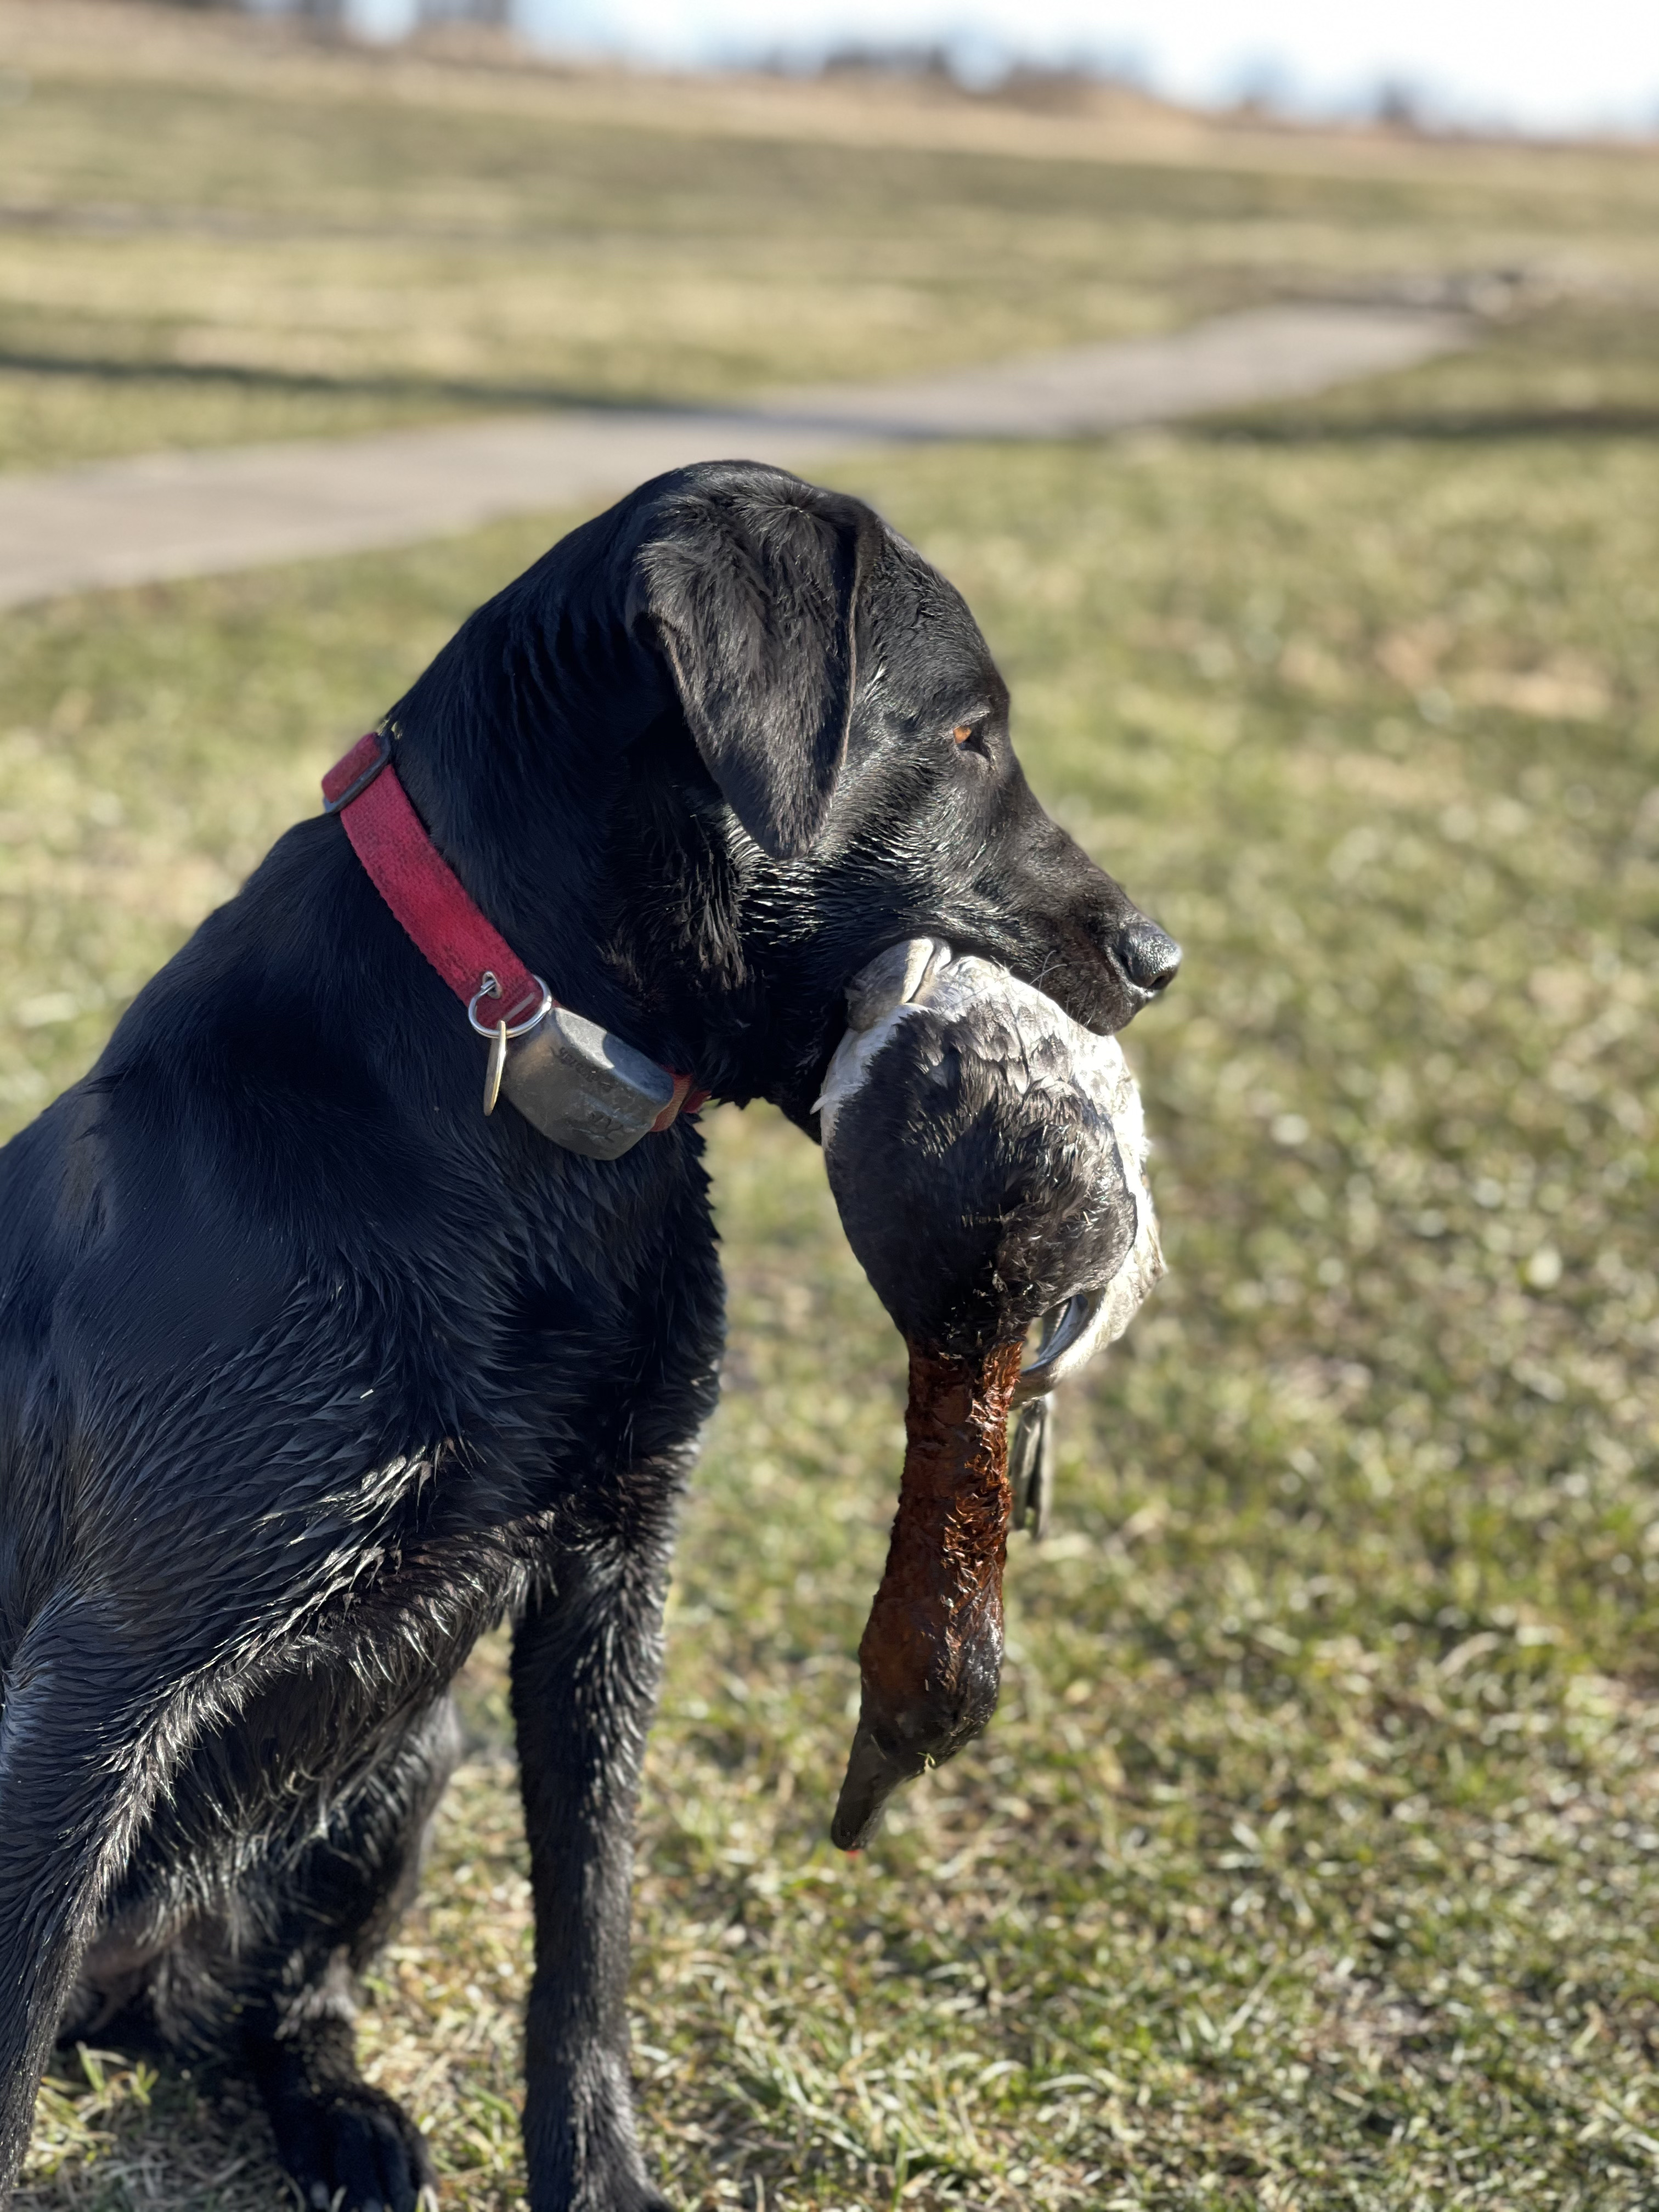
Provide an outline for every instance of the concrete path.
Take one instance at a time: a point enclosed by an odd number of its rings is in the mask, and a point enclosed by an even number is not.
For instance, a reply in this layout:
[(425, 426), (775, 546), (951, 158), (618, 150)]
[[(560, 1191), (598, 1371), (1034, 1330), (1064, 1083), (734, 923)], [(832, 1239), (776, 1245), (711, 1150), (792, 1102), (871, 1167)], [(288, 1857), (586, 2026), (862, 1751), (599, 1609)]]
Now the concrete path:
[(499, 516), (614, 498), (643, 478), (694, 459), (738, 455), (809, 469), (849, 450), (927, 440), (1042, 438), (1095, 434), (1316, 391), (1338, 382), (1407, 365), (1472, 343), (1471, 325), (1455, 314), (1403, 309), (1310, 306), (1242, 312), (1165, 337), (1098, 345), (925, 380), (803, 391), (733, 410), (574, 410), (333, 440), (149, 455), (54, 474), (0, 476), (0, 606), (73, 591), (153, 581), (404, 544), (476, 526)]

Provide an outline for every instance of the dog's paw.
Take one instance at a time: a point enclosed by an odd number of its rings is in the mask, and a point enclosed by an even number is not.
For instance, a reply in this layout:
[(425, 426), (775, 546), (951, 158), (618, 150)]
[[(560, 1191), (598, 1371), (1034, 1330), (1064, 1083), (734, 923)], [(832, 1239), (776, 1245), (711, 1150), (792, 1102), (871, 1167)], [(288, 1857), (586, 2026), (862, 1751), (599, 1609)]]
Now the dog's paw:
[(591, 2202), (594, 2212), (678, 2212), (678, 2208), (648, 2183), (630, 2181), (613, 2189), (582, 2197), (580, 2201), (585, 2207)]
[(533, 2170), (528, 2196), (530, 2212), (679, 2212), (679, 2208), (649, 2182), (639, 2170), (637, 2158), (614, 2165), (601, 2160), (586, 2161), (581, 2172), (573, 2172), (567, 2168), (556, 2177)]
[(419, 2130), (392, 2100), (358, 2081), (301, 2097), (285, 2098), (271, 2112), (278, 2154), (305, 2212), (416, 2212), (435, 2201), (435, 2176), (426, 2145)]
[(679, 2208), (648, 2182), (636, 2174), (599, 2174), (590, 2172), (552, 2197), (532, 2187), (530, 2192), (531, 2212), (538, 2212), (542, 2203), (556, 2203), (561, 2212), (679, 2212)]

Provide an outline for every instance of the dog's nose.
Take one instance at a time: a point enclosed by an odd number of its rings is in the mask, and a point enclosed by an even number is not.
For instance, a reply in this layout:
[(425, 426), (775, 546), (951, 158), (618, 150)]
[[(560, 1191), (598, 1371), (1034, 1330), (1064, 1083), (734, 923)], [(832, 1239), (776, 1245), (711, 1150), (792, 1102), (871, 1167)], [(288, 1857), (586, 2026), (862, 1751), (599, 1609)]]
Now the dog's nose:
[(1114, 950), (1119, 963), (1133, 984), (1149, 993), (1161, 992), (1174, 980), (1182, 961), (1181, 946), (1154, 923), (1143, 918), (1122, 928), (1115, 940)]

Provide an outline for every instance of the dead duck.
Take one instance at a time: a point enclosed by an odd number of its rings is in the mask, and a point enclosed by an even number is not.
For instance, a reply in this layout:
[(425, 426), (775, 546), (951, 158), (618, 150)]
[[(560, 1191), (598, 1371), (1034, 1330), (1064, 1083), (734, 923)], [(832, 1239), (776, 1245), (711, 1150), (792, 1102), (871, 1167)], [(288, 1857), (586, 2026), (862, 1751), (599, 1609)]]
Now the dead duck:
[[(1016, 1493), (1009, 1471), (1008, 1417), (1122, 1333), (1164, 1269), (1145, 1170), (1147, 1146), (1138, 1092), (1116, 1042), (1081, 1029), (1051, 1000), (993, 963), (923, 938), (891, 947), (848, 988), (849, 1029), (831, 1063), (818, 1107), (829, 1178), (851, 1246), (909, 1348), (905, 1462), (886, 1567), (860, 1645), (861, 1710), (831, 1832), (840, 1848), (856, 1851), (872, 1838), (895, 1788), (957, 1752), (985, 1728), (996, 1705), (1002, 1653), (1002, 1577)], [(1043, 1457), (1040, 1428), (1016, 1472), (1024, 1492)], [(1035, 1359), (1025, 1361), (1027, 1335), (1044, 1323)]]

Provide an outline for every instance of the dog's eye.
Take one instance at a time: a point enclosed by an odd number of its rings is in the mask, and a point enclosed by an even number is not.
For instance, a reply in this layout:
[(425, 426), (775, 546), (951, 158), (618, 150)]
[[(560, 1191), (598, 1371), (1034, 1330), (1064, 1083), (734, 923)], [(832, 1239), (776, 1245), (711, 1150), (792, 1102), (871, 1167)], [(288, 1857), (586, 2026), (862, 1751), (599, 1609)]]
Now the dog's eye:
[(954, 742), (959, 746), (964, 745), (970, 742), (975, 733), (971, 726), (967, 724), (959, 724), (954, 726), (952, 732)]

